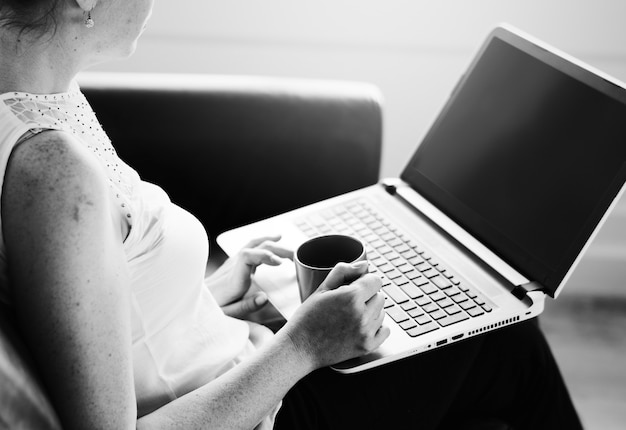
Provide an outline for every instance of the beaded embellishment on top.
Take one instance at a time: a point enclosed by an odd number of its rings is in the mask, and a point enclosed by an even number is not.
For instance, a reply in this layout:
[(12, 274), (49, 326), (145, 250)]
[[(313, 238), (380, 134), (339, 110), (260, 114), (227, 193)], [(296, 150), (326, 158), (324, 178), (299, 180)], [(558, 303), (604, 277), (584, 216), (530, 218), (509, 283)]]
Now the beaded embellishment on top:
[(108, 137), (102, 128), (89, 104), (82, 93), (78, 90), (70, 92), (46, 95), (39, 95), (17, 92), (5, 94), (3, 101), (19, 120), (29, 126), (29, 131), (33, 134), (50, 129), (61, 130), (69, 132), (86, 145), (87, 148), (97, 155), (99, 160), (105, 168), (113, 193), (129, 220), (133, 217), (128, 202), (132, 196), (133, 184), (136, 179), (136, 172), (127, 165), (119, 158)]

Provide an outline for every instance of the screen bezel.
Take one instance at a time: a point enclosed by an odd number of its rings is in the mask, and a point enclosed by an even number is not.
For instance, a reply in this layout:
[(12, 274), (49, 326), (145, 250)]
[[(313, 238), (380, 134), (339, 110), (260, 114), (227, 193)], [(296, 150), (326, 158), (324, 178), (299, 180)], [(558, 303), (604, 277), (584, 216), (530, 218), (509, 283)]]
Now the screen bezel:
[[(445, 191), (439, 188), (417, 170), (412, 167), (416, 158), (420, 156), (419, 147), (400, 177), (416, 191), (469, 233), (529, 280), (538, 282), (544, 287), (547, 294), (553, 297), (581, 252), (588, 242), (608, 209), (618, 195), (626, 180), (626, 162), (622, 164), (613, 181), (606, 191), (599, 199), (591, 214), (556, 266), (551, 268), (487, 223), (484, 219)], [(427, 142), (454, 102), (458, 93), (471, 74), (482, 55), (494, 38), (501, 40), (573, 78), (626, 105), (626, 88), (595, 73), (578, 61), (567, 59), (551, 47), (532, 41), (504, 27), (497, 27), (490, 34), (478, 52), (423, 140)]]

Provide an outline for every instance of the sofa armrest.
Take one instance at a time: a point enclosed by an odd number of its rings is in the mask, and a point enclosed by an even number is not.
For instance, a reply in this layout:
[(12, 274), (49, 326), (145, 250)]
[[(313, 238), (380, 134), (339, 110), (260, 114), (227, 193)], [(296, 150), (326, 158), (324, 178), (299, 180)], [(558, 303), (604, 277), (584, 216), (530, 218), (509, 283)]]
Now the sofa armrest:
[(80, 77), (81, 87), (122, 159), (136, 169), (144, 179), (162, 186), (174, 202), (192, 212), (204, 225), (213, 243), (218, 234), (226, 230), (374, 183), (379, 179), (382, 131), (382, 115), (379, 91), (374, 86), (363, 83), (232, 76), (89, 73)]

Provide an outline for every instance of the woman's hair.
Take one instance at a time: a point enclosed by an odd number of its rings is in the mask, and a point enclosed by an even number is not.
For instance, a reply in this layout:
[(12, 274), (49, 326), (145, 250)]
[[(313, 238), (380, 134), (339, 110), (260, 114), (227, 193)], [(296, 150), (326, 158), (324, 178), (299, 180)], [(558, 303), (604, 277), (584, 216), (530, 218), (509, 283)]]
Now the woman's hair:
[(56, 26), (56, 9), (61, 0), (0, 0), (0, 27), (5, 27), (17, 29), (19, 34), (26, 33), (39, 33), (41, 36), (51, 30), (55, 32)]

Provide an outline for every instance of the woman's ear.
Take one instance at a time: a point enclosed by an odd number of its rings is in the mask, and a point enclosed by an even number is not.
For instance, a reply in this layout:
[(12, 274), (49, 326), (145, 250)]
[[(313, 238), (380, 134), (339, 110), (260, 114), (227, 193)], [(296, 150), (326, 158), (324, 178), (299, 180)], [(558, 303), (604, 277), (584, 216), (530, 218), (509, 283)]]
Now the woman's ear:
[(75, 0), (75, 1), (82, 10), (87, 12), (92, 10), (96, 6), (97, 0)]

